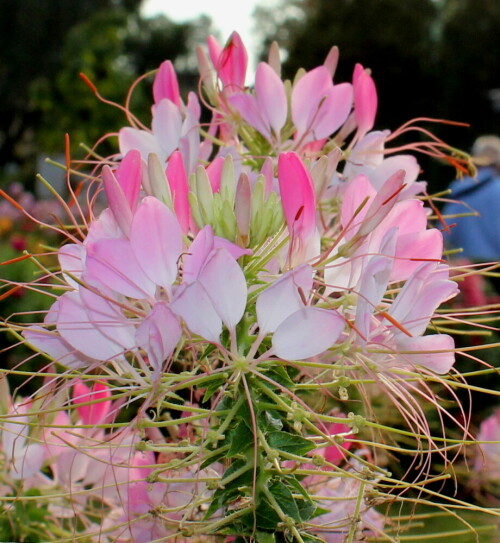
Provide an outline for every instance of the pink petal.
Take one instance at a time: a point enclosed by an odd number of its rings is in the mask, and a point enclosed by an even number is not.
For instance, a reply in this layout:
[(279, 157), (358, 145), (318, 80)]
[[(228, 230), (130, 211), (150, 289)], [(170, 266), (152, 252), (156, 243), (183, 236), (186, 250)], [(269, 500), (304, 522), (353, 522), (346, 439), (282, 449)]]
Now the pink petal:
[(370, 323), (375, 309), (381, 301), (386, 291), (393, 265), (393, 260), (392, 256), (394, 255), (396, 238), (396, 229), (390, 230), (390, 239), (387, 240), (387, 246), (384, 252), (390, 256), (372, 256), (367, 265), (363, 267), (359, 291), (359, 297), (357, 306), (355, 323), (357, 329), (364, 338), (368, 338), (370, 327)]
[(116, 221), (125, 235), (128, 235), (130, 230), (130, 225), (132, 221), (132, 210), (120, 184), (113, 173), (109, 166), (105, 165), (102, 170), (102, 176), (107, 199), (111, 210)]
[(356, 122), (358, 126), (358, 137), (364, 136), (367, 132), (373, 128), (378, 104), (378, 100), (376, 88), (373, 79), (369, 74), (360, 64), (356, 64), (353, 79), (355, 111)]
[(198, 280), (188, 285), (183, 284), (175, 293), (174, 299), (170, 305), (171, 310), (177, 315), (182, 318), (191, 332), (200, 336), (213, 343), (219, 343), (222, 330), (222, 323), (221, 319), (215, 310), (211, 300), (202, 284)]
[[(241, 38), (237, 32), (233, 32), (222, 50), (216, 59), (214, 59), (216, 50), (213, 46), (210, 52), (214, 66), (219, 76), (225, 87), (231, 92), (235, 92), (243, 89), (245, 80), (248, 61), (248, 56), (244, 45)], [(215, 54), (212, 56), (212, 51)]]
[(111, 393), (109, 388), (103, 383), (95, 382), (90, 390), (82, 381), (77, 380), (73, 387), (73, 391), (72, 402), (76, 407), (83, 424), (98, 424), (103, 422), (110, 410), (112, 404), (111, 400), (97, 402), (90, 405), (81, 405), (81, 404), (98, 400), (102, 400), (106, 398), (111, 398)]
[(224, 163), (224, 157), (218, 156), (207, 166), (206, 171), (214, 194), (220, 191), (221, 179), (222, 171)]
[(304, 240), (311, 235), (315, 228), (316, 224), (316, 197), (312, 178), (299, 157), (293, 152), (281, 153), (278, 159), (278, 177), (282, 204), (287, 225), (291, 236), (296, 236)]
[(173, 200), (174, 208), (175, 212), (183, 233), (187, 234), (190, 228), (191, 212), (188, 198), (189, 190), (189, 186), (185, 168), (182, 156), (179, 151), (175, 151), (171, 156), (168, 162), (166, 173)]
[(153, 84), (153, 95), (155, 104), (158, 104), (161, 100), (166, 98), (175, 104), (179, 109), (181, 106), (181, 102), (178, 83), (176, 73), (172, 64), (168, 59), (161, 64), (155, 77)]
[(117, 168), (114, 173), (119, 184), (132, 212), (134, 211), (137, 205), (141, 183), (142, 171), (142, 164), (141, 155), (138, 150), (133, 149), (128, 151)]
[(217, 249), (212, 253), (199, 276), (199, 280), (203, 285), (209, 296), (216, 311), (226, 326), (230, 329), (234, 329), (242, 317), (246, 307), (247, 291), (246, 281), (243, 272), (238, 264), (226, 249)]
[(178, 260), (183, 250), (182, 232), (177, 219), (167, 206), (155, 198), (148, 196), (143, 199), (135, 214), (131, 229), (130, 240), (133, 251), (144, 272), (153, 282), (169, 291), (177, 276), (178, 268)]
[(307, 299), (312, 288), (314, 271), (310, 265), (302, 265), (282, 275), (279, 279), (275, 281), (262, 292), (257, 299), (256, 306), (257, 318), (259, 326), (259, 335), (263, 336), (275, 331), (282, 322), (293, 313), (304, 307), (304, 302), (299, 292), (299, 288), (302, 292), (302, 295)]
[(145, 350), (148, 356), (149, 363), (156, 371), (160, 371), (164, 363), (172, 354), (181, 336), (182, 330), (177, 318), (165, 302), (158, 302), (153, 308), (138, 328), (136, 333), (136, 337), (138, 346)]
[(279, 357), (286, 360), (301, 360), (315, 356), (330, 348), (337, 340), (344, 329), (345, 321), (337, 311), (311, 307), (305, 307), (287, 317), (279, 326), (273, 336), (272, 343), (275, 353)]

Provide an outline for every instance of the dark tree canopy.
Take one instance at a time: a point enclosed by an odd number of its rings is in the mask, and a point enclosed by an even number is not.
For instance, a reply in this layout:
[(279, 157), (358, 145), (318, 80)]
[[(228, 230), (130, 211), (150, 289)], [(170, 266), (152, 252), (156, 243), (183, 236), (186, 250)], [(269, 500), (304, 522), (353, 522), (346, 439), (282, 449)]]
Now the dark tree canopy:
[[(21, 165), (26, 171), (25, 180), (33, 176), (34, 156), (64, 151), (64, 132), (69, 132), (75, 148), (81, 141), (91, 145), (104, 133), (115, 131), (124, 121), (124, 115), (119, 110), (100, 103), (78, 75), (82, 71), (95, 83), (102, 95), (112, 101), (123, 103), (128, 87), (139, 75), (156, 68), (164, 60), (180, 61), (180, 88), (191, 87), (195, 80), (194, 42), (203, 40), (211, 30), (211, 21), (205, 17), (191, 23), (177, 24), (162, 16), (144, 20), (139, 11), (141, 0), (49, 0), (0, 0), (0, 8), (10, 16), (0, 18), (0, 44), (2, 52), (0, 59), (0, 167), (13, 163)], [(138, 88), (133, 104), (139, 115), (149, 115), (149, 88), (146, 82)]]

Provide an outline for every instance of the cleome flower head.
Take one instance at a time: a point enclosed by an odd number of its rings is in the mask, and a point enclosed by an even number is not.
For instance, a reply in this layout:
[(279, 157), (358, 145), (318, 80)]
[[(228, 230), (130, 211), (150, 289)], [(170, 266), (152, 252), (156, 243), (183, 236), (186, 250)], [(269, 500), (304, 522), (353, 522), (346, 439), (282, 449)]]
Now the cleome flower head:
[[(416, 433), (414, 449), (425, 455), (435, 448), (447, 462), (446, 449), (434, 443), (422, 403), (436, 404), (441, 420), (446, 417), (428, 382), (441, 384), (455, 364), (454, 338), (433, 325), (436, 311), (459, 291), (444, 257), (442, 232), (429, 226), (424, 183), (418, 180), (419, 166), (413, 155), (392, 153), (390, 131), (374, 131), (378, 94), (370, 71), (357, 64), (351, 82), (333, 82), (337, 52), (334, 48), (323, 65), (298, 73), (293, 82), (281, 80), (277, 50), (257, 66), (254, 86), (245, 86), (248, 53), (236, 32), (223, 47), (211, 36), (207, 51), (198, 51), (203, 95), (181, 95), (174, 67), (168, 60), (160, 65), (153, 82), (152, 122), (120, 128), (118, 139), (119, 156), (100, 160), (89, 185), (89, 203), (96, 183), (106, 208), (71, 218), (74, 228), (59, 229), (67, 238), (57, 252), (57, 271), (46, 268), (37, 289), (56, 287), (42, 323), (9, 324), (23, 341), (51, 361), (42, 389), (29, 400), (11, 402), (2, 415), (2, 452), (11, 489), (23, 478), (59, 497), (57, 507), (49, 510), (62, 538), (78, 532), (91, 541), (145, 542), (154, 540), (336, 542), (383, 538), (390, 521), (373, 505), (397, 499), (397, 493), (413, 482), (395, 483), (377, 449), (404, 452), (408, 443), (385, 445)], [(379, 399), (393, 403), (397, 429), (389, 439), (376, 433), (391, 430), (377, 415)], [(42, 430), (30, 430), (30, 418), (37, 408), (51, 414)], [(208, 128), (200, 126), (201, 104), (207, 104), (211, 117)], [(79, 523), (71, 524), (67, 511), (78, 511)]]

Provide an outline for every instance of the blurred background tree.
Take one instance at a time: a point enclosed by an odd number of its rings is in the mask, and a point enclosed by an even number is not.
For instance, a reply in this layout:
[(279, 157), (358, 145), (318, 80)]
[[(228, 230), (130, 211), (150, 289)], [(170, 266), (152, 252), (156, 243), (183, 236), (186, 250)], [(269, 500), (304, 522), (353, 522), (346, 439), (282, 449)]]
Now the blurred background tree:
[[(337, 81), (350, 80), (355, 62), (359, 62), (372, 70), (379, 93), (379, 108), (376, 126), (393, 130), (408, 120), (417, 117), (431, 117), (468, 123), (472, 126), (467, 129), (441, 125), (432, 127), (433, 131), (456, 147), (468, 149), (475, 138), (483, 133), (498, 133), (500, 117), (500, 68), (498, 58), (500, 47), (500, 2), (488, 0), (285, 0), (278, 9), (259, 8), (256, 13), (257, 27), (262, 36), (263, 53), (273, 40), (278, 40), (286, 58), (283, 68), (285, 77), (293, 77), (297, 69), (302, 66), (308, 69), (322, 63), (332, 43), (340, 47), (340, 61), (336, 77)], [(450, 179), (451, 171), (444, 172), (435, 162), (422, 160), (423, 166), (432, 191), (445, 188)]]
[[(0, 18), (0, 45), (2, 52), (0, 60), (0, 172), (7, 166), (16, 173), (15, 178), (28, 184), (34, 178), (36, 157), (64, 151), (64, 132), (70, 133), (74, 149), (81, 141), (91, 145), (103, 134), (117, 129), (124, 121), (123, 112), (99, 102), (78, 76), (81, 71), (90, 78), (105, 98), (123, 104), (127, 87), (140, 75), (157, 67), (160, 62), (168, 58), (175, 62), (179, 72), (181, 88), (191, 88), (197, 79), (193, 44), (202, 43), (212, 30), (210, 20), (203, 16), (189, 23), (176, 24), (163, 16), (145, 20), (140, 13), (141, 0), (81, 0), (69, 2), (65, 0), (0, 0), (0, 10), (5, 16)], [(135, 113), (149, 116), (149, 89), (147, 84), (139, 87), (133, 104)]]

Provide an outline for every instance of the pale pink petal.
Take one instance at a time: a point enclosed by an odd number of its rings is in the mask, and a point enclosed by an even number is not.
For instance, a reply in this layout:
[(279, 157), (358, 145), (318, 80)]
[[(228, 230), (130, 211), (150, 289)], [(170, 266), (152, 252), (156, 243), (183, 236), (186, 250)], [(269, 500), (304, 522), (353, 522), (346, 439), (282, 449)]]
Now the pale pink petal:
[(183, 159), (186, 171), (189, 174), (194, 172), (198, 163), (198, 161), (200, 150), (200, 143), (199, 122), (198, 118), (195, 118), (191, 111), (188, 109), (182, 125), (181, 136), (179, 140), (178, 147)]
[(259, 335), (263, 336), (269, 333), (275, 332), (279, 325), (289, 316), (304, 307), (304, 302), (299, 292), (299, 288), (306, 300), (312, 288), (314, 271), (310, 265), (302, 265), (282, 275), (279, 279), (275, 281), (262, 292), (257, 299), (256, 306), (257, 318), (259, 326)]
[(152, 131), (162, 152), (157, 155), (168, 158), (174, 150), (178, 148), (182, 127), (182, 118), (180, 110), (174, 103), (167, 99), (163, 99), (158, 104), (154, 106), (153, 110)]
[(320, 66), (303, 75), (295, 85), (292, 92), (291, 105), (292, 119), (297, 131), (299, 137), (306, 133), (311, 127), (315, 120), (316, 120), (321, 101), (325, 98), (333, 86), (330, 74), (325, 66)]
[(222, 321), (215, 310), (210, 298), (202, 284), (198, 281), (195, 281), (188, 285), (183, 284), (175, 293), (174, 299), (170, 305), (171, 310), (177, 315), (182, 318), (191, 332), (200, 336), (213, 343), (219, 343), (222, 330)]
[(412, 199), (399, 202), (391, 209), (373, 234), (373, 239), (381, 239), (390, 228), (397, 227), (399, 236), (417, 232), (424, 231), (427, 227), (427, 214), (422, 201)]
[[(121, 313), (108, 301), (86, 289), (82, 289), (79, 293), (73, 292), (65, 293), (59, 300), (59, 310), (57, 328), (62, 337), (73, 347), (87, 356), (96, 360), (107, 360), (117, 357), (134, 346), (134, 327), (128, 323)], [(84, 291), (85, 302), (81, 299)]]
[(389, 314), (406, 328), (411, 334), (418, 335), (423, 334), (435, 310), (440, 304), (454, 296), (459, 291), (456, 283), (443, 277), (443, 271), (434, 263), (426, 263), (420, 265), (412, 274), (403, 287), (389, 309)]
[(177, 318), (165, 302), (158, 302), (137, 329), (136, 336), (138, 346), (145, 350), (148, 356), (149, 363), (156, 371), (160, 371), (164, 363), (172, 354), (181, 336), (181, 327)]
[(127, 240), (115, 240), (105, 239), (89, 245), (87, 249), (85, 279), (93, 278), (113, 291), (129, 297), (139, 299), (154, 297), (156, 285), (143, 270), (134, 254), (131, 242)]
[(153, 282), (169, 291), (172, 284), (176, 280), (178, 269), (178, 261), (183, 249), (182, 233), (177, 219), (168, 207), (154, 197), (145, 197), (138, 207), (132, 224), (130, 236), (131, 246), (139, 264), (145, 273)]
[(411, 155), (396, 155), (384, 159), (381, 164), (376, 167), (370, 174), (370, 179), (375, 189), (379, 191), (385, 181), (398, 170), (405, 170), (405, 183), (408, 185), (413, 184), (416, 180), (420, 171), (420, 167), (415, 157)]
[(398, 170), (384, 183), (381, 189), (376, 194), (372, 201), (361, 226), (358, 232), (361, 235), (365, 235), (371, 232), (380, 224), (397, 202), (397, 197), (403, 185), (405, 177), (405, 170)]
[[(50, 330), (37, 325), (33, 325), (23, 331), (23, 335), (28, 342), (39, 351), (46, 353), (56, 362), (69, 368), (79, 368), (89, 366), (95, 361), (78, 351), (62, 338), (56, 330)], [(45, 317), (44, 321), (45, 325), (56, 324), (59, 312), (59, 300), (56, 300)]]
[(176, 73), (171, 61), (167, 60), (161, 64), (155, 77), (153, 84), (153, 95), (155, 104), (158, 104), (161, 100), (166, 98), (175, 104), (179, 109), (181, 106), (181, 101)]
[(228, 251), (224, 249), (217, 249), (210, 256), (199, 276), (199, 280), (203, 285), (209, 296), (216, 311), (226, 326), (230, 329), (234, 329), (242, 317), (245, 310), (247, 297), (247, 287), (245, 277), (241, 268)]
[(353, 97), (352, 86), (348, 83), (342, 83), (333, 87), (329, 92), (319, 107), (317, 118), (313, 124), (312, 133), (313, 139), (317, 140), (328, 137), (344, 124), (351, 110)]
[(342, 316), (335, 310), (329, 310), (313, 307), (305, 307), (287, 317), (279, 326), (273, 336), (272, 343), (275, 354), (279, 357), (286, 360), (301, 360), (315, 356), (323, 352), (329, 348), (336, 342), (344, 328), (345, 322)]
[(126, 127), (119, 130), (119, 141), (120, 153), (125, 156), (129, 151), (135, 149), (139, 151), (143, 160), (146, 162), (150, 153), (154, 153), (159, 156), (160, 159), (163, 163), (167, 158), (161, 148), (156, 138), (152, 133), (130, 127)]
[(80, 280), (82, 274), (84, 261), (86, 252), (84, 246), (79, 244), (65, 244), (58, 251), (58, 261), (65, 280), (70, 285), (77, 289), (78, 288), (78, 284), (70, 275)]
[(275, 185), (274, 175), (273, 162), (270, 157), (266, 157), (263, 164), (261, 169), (261, 173), (264, 177), (265, 181), (265, 194), (266, 200), (270, 194), (273, 190)]
[(374, 131), (367, 134), (356, 143), (349, 156), (344, 169), (344, 175), (347, 179), (351, 179), (356, 175), (362, 173), (366, 174), (381, 164), (385, 157), (384, 152), (385, 142), (391, 131)]
[(191, 244), (188, 251), (183, 258), (183, 282), (190, 283), (198, 279), (199, 274), (209, 254), (214, 248), (214, 234), (211, 225), (207, 225), (200, 230)]
[(367, 176), (359, 174), (350, 181), (346, 188), (341, 208), (341, 223), (343, 228), (347, 228), (345, 235), (346, 240), (350, 240), (356, 233), (367, 214), (369, 208), (375, 197), (376, 193), (371, 184)]
[(372, 316), (375, 309), (381, 301), (386, 291), (388, 282), (391, 274), (396, 243), (397, 232), (397, 228), (392, 228), (387, 234), (381, 248), (381, 255), (374, 256), (370, 258), (367, 265), (363, 266), (359, 290), (359, 297), (356, 312), (355, 324), (357, 329), (364, 338), (368, 338)]
[(269, 127), (263, 118), (261, 109), (255, 97), (249, 94), (241, 92), (233, 94), (229, 97), (229, 101), (232, 107), (236, 109), (246, 122), (268, 139), (270, 139), (270, 132)]
[(214, 240), (214, 249), (218, 249), (220, 248), (224, 249), (232, 256), (235, 261), (243, 255), (252, 255), (252, 249), (246, 249), (224, 238), (215, 235)]
[(94, 360), (79, 352), (60, 336), (57, 331), (51, 331), (36, 325), (34, 325), (24, 330), (22, 334), (26, 341), (37, 350), (45, 353), (56, 362), (68, 368), (76, 369), (90, 366)]
[(275, 135), (279, 136), (280, 132), (286, 121), (288, 108), (284, 84), (281, 79), (267, 63), (261, 62), (257, 68), (255, 76), (255, 90), (257, 99), (262, 115), (266, 122), (272, 129)]
[(438, 229), (431, 229), (418, 232), (410, 233), (399, 236), (396, 251), (396, 258), (395, 263), (391, 277), (392, 280), (405, 280), (423, 262), (431, 260), (440, 261), (442, 257), (443, 247), (443, 235)]
[[(438, 374), (444, 374), (449, 372), (455, 362), (454, 341), (451, 336), (443, 334), (436, 334), (412, 338), (405, 336), (399, 337), (397, 342), (398, 350), (402, 351), (402, 356), (404, 360), (416, 365), (422, 366)], [(403, 351), (413, 352), (411, 354)]]

